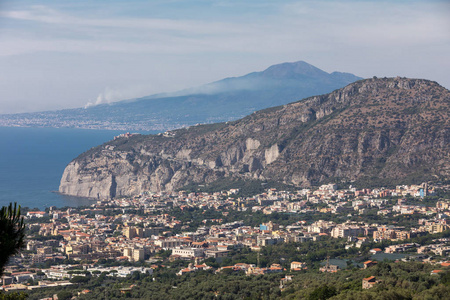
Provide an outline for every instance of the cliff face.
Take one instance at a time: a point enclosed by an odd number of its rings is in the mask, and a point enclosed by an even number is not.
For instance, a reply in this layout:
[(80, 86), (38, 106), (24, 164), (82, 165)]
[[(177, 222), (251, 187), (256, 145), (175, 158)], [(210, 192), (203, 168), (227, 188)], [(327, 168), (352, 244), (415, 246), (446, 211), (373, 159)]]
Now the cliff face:
[(210, 183), (223, 177), (248, 178), (264, 180), (270, 179), (291, 184), (306, 186), (334, 179), (358, 180), (362, 178), (379, 177), (399, 182), (407, 178), (428, 179), (434, 176), (447, 178), (450, 173), (449, 155), (450, 129), (449, 118), (450, 92), (436, 83), (418, 79), (390, 78), (362, 80), (326, 95), (312, 97), (293, 103), (256, 112), (238, 121), (209, 125), (202, 125), (154, 136), (134, 136), (109, 142), (80, 155), (67, 166), (61, 179), (60, 192), (71, 195), (98, 198), (107, 198), (132, 195), (147, 191), (173, 190), (191, 183)]

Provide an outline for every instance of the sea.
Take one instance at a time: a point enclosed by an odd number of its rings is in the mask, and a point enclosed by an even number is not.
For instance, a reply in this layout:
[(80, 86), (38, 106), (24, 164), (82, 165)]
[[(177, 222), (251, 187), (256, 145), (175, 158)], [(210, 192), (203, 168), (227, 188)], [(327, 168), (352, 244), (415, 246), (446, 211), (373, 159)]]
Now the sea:
[[(92, 204), (93, 200), (62, 195), (57, 193), (61, 177), (67, 164), (83, 152), (112, 139), (125, 131), (107, 130), (96, 130), (61, 128), (33, 128), (11, 127), (0, 127), (0, 206), (5, 206), (12, 202), (16, 202), (23, 207), (34, 208), (42, 210), (50, 206), (63, 207), (72, 207), (83, 206)], [(157, 133), (155, 132), (139, 132), (143, 134)]]

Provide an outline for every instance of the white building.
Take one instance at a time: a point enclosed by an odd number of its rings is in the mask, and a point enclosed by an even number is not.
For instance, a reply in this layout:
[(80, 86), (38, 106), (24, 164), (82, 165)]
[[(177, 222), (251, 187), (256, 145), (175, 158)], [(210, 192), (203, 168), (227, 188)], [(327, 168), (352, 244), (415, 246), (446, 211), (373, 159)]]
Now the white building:
[(189, 248), (177, 247), (172, 250), (172, 255), (178, 255), (181, 257), (188, 258), (203, 257), (204, 255), (204, 250), (201, 248)]

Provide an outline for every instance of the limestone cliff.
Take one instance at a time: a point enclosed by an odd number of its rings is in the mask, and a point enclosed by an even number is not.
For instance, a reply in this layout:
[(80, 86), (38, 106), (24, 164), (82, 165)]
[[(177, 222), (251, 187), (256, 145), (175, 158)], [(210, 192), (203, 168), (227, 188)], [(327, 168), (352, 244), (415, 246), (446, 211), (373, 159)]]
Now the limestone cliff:
[(71, 195), (98, 198), (108, 198), (138, 194), (145, 191), (173, 190), (191, 183), (209, 183), (224, 177), (247, 178), (265, 180), (269, 179), (291, 184), (305, 186), (335, 179), (356, 180), (363, 178), (382, 178), (399, 182), (411, 178), (419, 180), (441, 177), (448, 178), (450, 172), (449, 155), (450, 127), (449, 120), (450, 92), (434, 82), (418, 79), (393, 78), (375, 79), (359, 81), (326, 95), (312, 97), (293, 103), (256, 112), (238, 121), (208, 125), (202, 125), (172, 131), (158, 135), (141, 135), (116, 139), (82, 154), (67, 166), (61, 179), (60, 192)]

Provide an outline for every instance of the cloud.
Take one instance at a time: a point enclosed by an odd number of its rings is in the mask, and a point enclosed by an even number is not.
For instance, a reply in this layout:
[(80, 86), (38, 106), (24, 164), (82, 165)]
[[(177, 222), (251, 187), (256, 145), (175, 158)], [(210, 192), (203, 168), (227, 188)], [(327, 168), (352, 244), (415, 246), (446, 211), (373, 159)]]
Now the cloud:
[(171, 53), (175, 54), (196, 53), (204, 51), (223, 51), (236, 50), (236, 46), (245, 49), (242, 44), (247, 36), (250, 41), (257, 33), (252, 26), (244, 26), (230, 22), (206, 21), (202, 20), (151, 18), (129, 18), (125, 17), (107, 18), (96, 18), (75, 16), (43, 6), (34, 6), (29, 9), (0, 12), (0, 17), (16, 24), (23, 22), (32, 22), (36, 24), (27, 32), (20, 27), (18, 28), (0, 29), (3, 37), (0, 41), (0, 55), (4, 56), (45, 51), (76, 53), (118, 52), (127, 53)]
[(408, 1), (395, 3), (387, 1), (344, 1), (338, 2), (322, 1), (306, 2), (290, 3), (283, 8), (284, 17), (294, 24), (301, 25), (306, 25), (304, 20), (312, 21), (311, 28), (311, 33), (320, 33), (322, 38), (331, 38), (332, 42), (338, 38), (343, 42), (367, 43), (387, 47), (402, 44), (415, 44), (419, 45), (425, 42), (436, 42), (443, 39), (449, 41), (450, 35), (448, 30), (450, 23), (448, 16), (450, 6), (448, 3), (432, 1), (426, 2)]
[(38, 6), (33, 6), (29, 9), (23, 10), (16, 10), (6, 11), (0, 12), (1, 17), (14, 19), (21, 20), (41, 22), (48, 23), (58, 24), (70, 22), (73, 18), (67, 15), (62, 14), (57, 11), (42, 5), (36, 5)]
[(108, 18), (100, 18), (80, 17), (72, 15), (44, 6), (34, 6), (29, 9), (23, 10), (16, 10), (0, 12), (1, 17), (18, 20), (33, 21), (39, 23), (46, 23), (51, 24), (90, 27), (97, 27), (125, 29), (136, 29), (140, 31), (147, 30), (157, 30), (181, 32), (196, 34), (217, 34), (218, 32), (231, 33), (241, 32), (242, 28), (232, 23), (214, 22), (206, 22), (198, 20), (194, 20), (186, 19), (182, 20), (158, 18), (128, 18), (124, 17)]
[(408, 5), (401, 3), (392, 4), (369, 2), (358, 2), (348, 1), (337, 3), (326, 1), (304, 1), (281, 5), (279, 11), (261, 18), (242, 19), (230, 21), (214, 21), (203, 19), (138, 18), (118, 17), (96, 18), (71, 14), (43, 6), (34, 6), (27, 9), (4, 11), (0, 16), (17, 21), (30, 21), (36, 23), (36, 27), (44, 26), (46, 34), (16, 34), (16, 30), (4, 33), (0, 45), (0, 55), (13, 55), (43, 51), (69, 52), (76, 53), (110, 52), (164, 54), (224, 53), (228, 52), (239, 53), (283, 54), (295, 51), (305, 53), (343, 45), (348, 48), (352, 44), (356, 47), (371, 45), (378, 48), (411, 45), (422, 45), (422, 43), (440, 43), (444, 40), (449, 41), (449, 35), (447, 29), (450, 25), (447, 17), (439, 12), (435, 5), (420, 4)]
[[(450, 23), (448, 2), (430, 1), (292, 1), (275, 2), (267, 0), (255, 1), (160, 1), (121, 3), (66, 2), (62, 4), (32, 5), (8, 5), (0, 14), (0, 82), (5, 82), (0, 97), (20, 100), (17, 86), (34, 87), (32, 97), (21, 97), (53, 102), (72, 101), (68, 106), (79, 105), (92, 105), (168, 91), (173, 91), (199, 85), (229, 76), (238, 76), (286, 61), (304, 60), (326, 71), (346, 71), (361, 76), (403, 76), (428, 78), (449, 86)], [(152, 89), (137, 89), (127, 88), (136, 84), (152, 83)], [(63, 87), (70, 84), (66, 92), (55, 93), (56, 85)], [(50, 2), (25, 0), (25, 3), (46, 3)], [(215, 91), (215, 85), (206, 87)]]
[(336, 3), (328, 1), (303, 1), (280, 5), (280, 9), (272, 15), (265, 15), (261, 18), (241, 19), (230, 21), (213, 21), (205, 19), (189, 19), (112, 17), (98, 18), (71, 14), (43, 6), (33, 6), (28, 9), (4, 11), (0, 16), (17, 21), (28, 21), (36, 23), (37, 27), (44, 25), (46, 34), (16, 34), (15, 30), (3, 35), (0, 55), (7, 55), (37, 51), (58, 51), (80, 53), (100, 52), (147, 53), (168, 53), (231, 52), (285, 53), (298, 50), (305, 51), (321, 50), (325, 45), (339, 44), (372, 45), (379, 47), (402, 45), (418, 45), (449, 40), (448, 30), (450, 23), (446, 15), (439, 11), (439, 4), (414, 3), (410, 5), (403, 3), (377, 3), (369, 1), (360, 2), (348, 1)]

